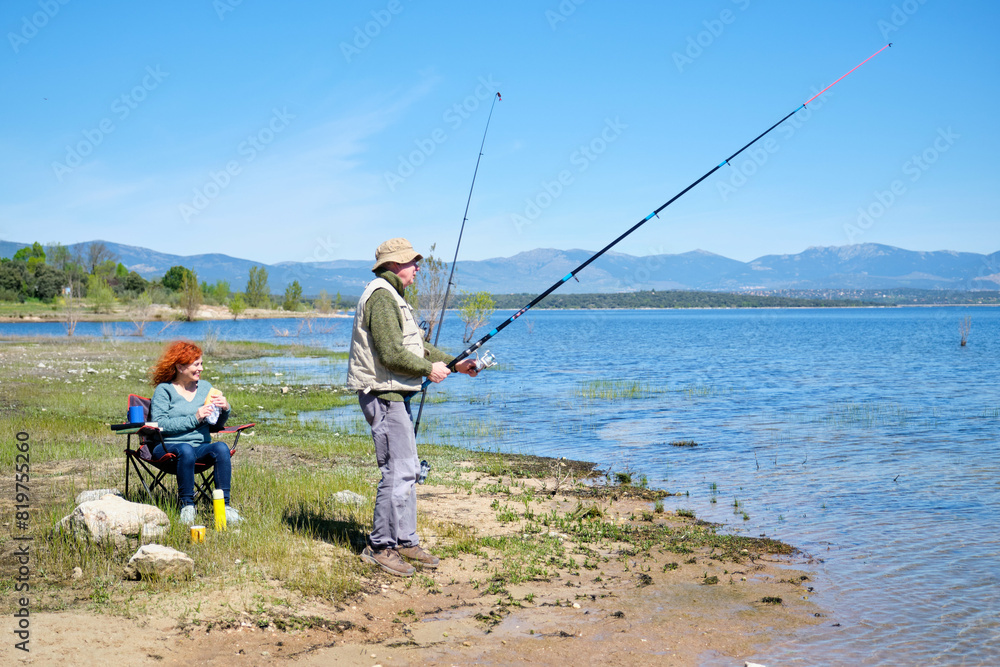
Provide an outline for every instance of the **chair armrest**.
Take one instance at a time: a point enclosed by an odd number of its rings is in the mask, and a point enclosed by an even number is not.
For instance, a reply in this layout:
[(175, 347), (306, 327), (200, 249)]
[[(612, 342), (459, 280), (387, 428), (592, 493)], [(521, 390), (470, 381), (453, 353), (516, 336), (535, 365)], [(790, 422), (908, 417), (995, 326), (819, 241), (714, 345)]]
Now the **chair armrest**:
[(125, 435), (135, 434), (140, 432), (145, 435), (149, 435), (154, 433), (158, 433), (162, 430), (157, 426), (150, 426), (139, 423), (123, 423), (121, 424), (111, 424), (110, 429), (115, 432)]
[(249, 423), (244, 425), (236, 426), (227, 426), (223, 428), (216, 431), (210, 431), (214, 434), (229, 434), (238, 433), (246, 429), (254, 427), (256, 423)]

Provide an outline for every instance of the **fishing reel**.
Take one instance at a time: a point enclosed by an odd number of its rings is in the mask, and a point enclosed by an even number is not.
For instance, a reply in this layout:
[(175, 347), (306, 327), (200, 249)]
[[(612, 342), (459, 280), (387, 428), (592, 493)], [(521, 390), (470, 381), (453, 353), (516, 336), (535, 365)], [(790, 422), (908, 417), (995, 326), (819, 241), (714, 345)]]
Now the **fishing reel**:
[(497, 363), (495, 355), (488, 350), (483, 352), (482, 357), (477, 351), (477, 357), (475, 361), (476, 373), (480, 372), (485, 369), (492, 367)]

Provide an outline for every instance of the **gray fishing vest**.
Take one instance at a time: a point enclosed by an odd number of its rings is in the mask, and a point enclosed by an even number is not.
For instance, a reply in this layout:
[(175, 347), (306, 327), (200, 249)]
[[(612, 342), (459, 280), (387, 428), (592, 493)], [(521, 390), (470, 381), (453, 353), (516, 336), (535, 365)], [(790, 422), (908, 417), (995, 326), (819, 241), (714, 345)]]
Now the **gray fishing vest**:
[(402, 322), (403, 348), (420, 358), (424, 358), (423, 334), (417, 325), (411, 308), (388, 281), (382, 278), (376, 278), (368, 284), (358, 303), (354, 320), (349, 357), (347, 387), (353, 391), (400, 392), (420, 391), (422, 382), (421, 376), (402, 375), (386, 368), (380, 361), (374, 348), (372, 334), (364, 324), (367, 301), (376, 289), (385, 289), (392, 295), (398, 305)]

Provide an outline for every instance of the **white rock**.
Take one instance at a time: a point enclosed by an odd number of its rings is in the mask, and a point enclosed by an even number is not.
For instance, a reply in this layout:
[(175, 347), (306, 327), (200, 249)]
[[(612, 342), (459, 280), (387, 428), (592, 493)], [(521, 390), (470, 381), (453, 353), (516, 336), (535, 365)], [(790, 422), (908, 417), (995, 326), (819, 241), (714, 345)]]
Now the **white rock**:
[(156, 544), (142, 545), (130, 559), (125, 568), (125, 576), (130, 579), (151, 578), (164, 578), (172, 576), (182, 578), (188, 578), (193, 575), (194, 567), (193, 560), (186, 554), (169, 547)]
[(60, 521), (58, 528), (83, 539), (98, 541), (112, 541), (116, 547), (127, 547), (131, 540), (148, 539), (160, 536), (166, 533), (170, 524), (169, 519), (163, 511), (154, 506), (130, 502), (109, 493), (98, 500), (81, 503), (71, 514)]
[(356, 506), (362, 505), (366, 500), (364, 496), (348, 490), (343, 490), (332, 495), (332, 500), (337, 503)]
[(744, 667), (765, 667), (764, 665), (757, 663), (746, 661)]
[(111, 489), (103, 489), (83, 491), (76, 496), (75, 501), (77, 505), (87, 502), (99, 500), (106, 495), (113, 495), (121, 497), (123, 495), (116, 487)]

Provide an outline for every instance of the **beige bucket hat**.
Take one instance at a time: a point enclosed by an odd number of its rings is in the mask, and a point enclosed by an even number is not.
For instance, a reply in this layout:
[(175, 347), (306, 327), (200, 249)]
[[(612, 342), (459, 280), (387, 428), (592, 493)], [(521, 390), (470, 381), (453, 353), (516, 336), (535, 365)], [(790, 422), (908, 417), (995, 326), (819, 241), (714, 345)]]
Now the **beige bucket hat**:
[(421, 254), (417, 253), (413, 248), (410, 242), (404, 238), (393, 238), (381, 244), (376, 250), (375, 255), (376, 261), (373, 267), (373, 271), (390, 262), (395, 262), (400, 264), (404, 264), (411, 261), (418, 261), (423, 258)]

